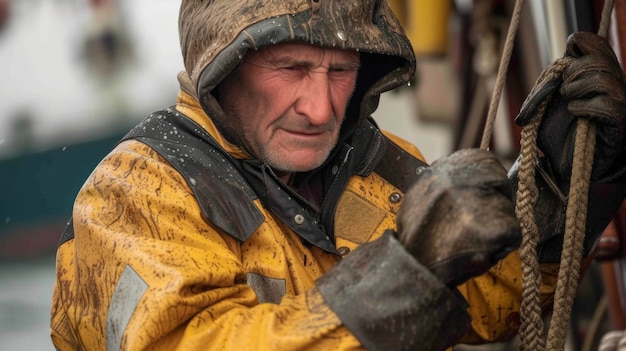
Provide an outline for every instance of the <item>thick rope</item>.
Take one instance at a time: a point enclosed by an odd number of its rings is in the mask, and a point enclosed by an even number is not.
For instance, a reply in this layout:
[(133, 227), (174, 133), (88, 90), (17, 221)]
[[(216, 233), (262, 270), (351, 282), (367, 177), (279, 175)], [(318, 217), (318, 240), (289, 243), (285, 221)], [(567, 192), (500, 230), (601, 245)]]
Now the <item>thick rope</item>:
[(565, 234), (556, 290), (554, 300), (554, 313), (548, 334), (547, 345), (547, 350), (564, 350), (572, 304), (576, 294), (579, 281), (587, 214), (588, 194), (596, 136), (595, 124), (586, 119), (579, 119), (577, 127), (572, 174), (569, 197), (566, 214)]
[[(547, 350), (563, 350), (565, 346), (572, 304), (576, 295), (579, 281), (582, 258), (583, 245), (586, 229), (588, 194), (593, 162), (596, 139), (596, 124), (586, 119), (579, 119), (577, 123), (573, 162), (569, 196), (566, 213), (565, 235), (562, 255), (554, 301), (554, 314), (548, 334), (547, 343)], [(610, 18), (614, 4), (614, 0), (605, 0), (599, 31), (599, 35), (607, 36), (610, 23)]]
[[(520, 258), (522, 262), (522, 302), (520, 308), (521, 321), (520, 332), (520, 350), (564, 350), (572, 304), (576, 294), (579, 280), (586, 223), (588, 194), (596, 136), (595, 124), (585, 119), (579, 119), (577, 126), (568, 204), (567, 205), (565, 231), (562, 255), (554, 301), (554, 311), (546, 342), (543, 341), (543, 325), (540, 296), (541, 275), (536, 251), (539, 238), (538, 229), (536, 225), (533, 206), (538, 196), (538, 192), (534, 181), (537, 156), (536, 138), (539, 126), (550, 97), (547, 97), (541, 104), (533, 119), (522, 131), (521, 150), (521, 162), (519, 172), (519, 183), (517, 195), (516, 214), (520, 221), (523, 239), (520, 249)], [(507, 36), (488, 117), (480, 148), (488, 149), (495, 119), (495, 113), (504, 84), (504, 79), (520, 17), (523, 0), (517, 0)], [(563, 57), (547, 68), (538, 80), (534, 90), (547, 80), (560, 76), (571, 59)], [(607, 36), (614, 0), (606, 0), (599, 29), (599, 35)]]
[[(532, 208), (538, 197), (538, 191), (534, 182), (537, 153), (536, 141), (538, 128), (541, 118), (535, 118), (522, 130), (521, 141), (521, 161), (519, 171), (519, 184), (517, 195), (516, 215), (519, 220), (522, 231), (522, 241), (519, 252), (522, 268), (522, 301), (520, 307), (520, 335), (521, 341), (520, 350), (542, 350), (546, 347), (542, 336), (543, 323), (539, 297), (541, 277), (536, 250), (539, 239), (538, 230)], [(542, 115), (545, 110), (548, 100), (544, 100), (538, 109)]]
[[(520, 308), (521, 323), (520, 328), (520, 350), (545, 350), (544, 333), (540, 296), (541, 275), (537, 255), (537, 247), (539, 240), (539, 234), (535, 219), (534, 207), (538, 194), (535, 182), (535, 168), (538, 158), (536, 139), (540, 123), (551, 96), (547, 96), (541, 103), (530, 123), (522, 129), (521, 142), (521, 160), (519, 170), (519, 184), (517, 194), (516, 214), (519, 220), (522, 231), (522, 243), (520, 249), (520, 258), (522, 265), (522, 300)], [(564, 69), (568, 66), (572, 58), (561, 58), (556, 61), (544, 71), (537, 81), (531, 94), (546, 82), (561, 76)]]

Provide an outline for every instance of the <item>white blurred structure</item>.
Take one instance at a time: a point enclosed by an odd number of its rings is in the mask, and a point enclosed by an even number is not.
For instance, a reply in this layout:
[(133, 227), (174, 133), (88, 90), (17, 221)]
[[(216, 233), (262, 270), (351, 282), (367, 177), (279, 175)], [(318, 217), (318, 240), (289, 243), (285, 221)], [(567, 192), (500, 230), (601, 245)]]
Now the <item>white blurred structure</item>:
[(10, 19), (0, 37), (0, 157), (12, 151), (14, 125), (24, 123), (16, 121), (17, 116), (31, 119), (33, 149), (45, 148), (62, 140), (83, 139), (95, 133), (106, 132), (114, 128), (121, 109), (132, 118), (141, 119), (150, 111), (173, 103), (177, 86), (176, 75), (182, 68), (182, 60), (178, 44), (177, 23), (177, 13), (180, 2), (169, 0), (136, 0), (120, 2), (122, 20), (135, 55), (132, 69), (127, 69), (115, 83), (104, 86), (89, 72), (83, 57), (84, 46), (94, 15), (92, 9), (83, 1), (57, 0), (35, 1), (20, 0), (12, 2)]
[[(43, 149), (105, 133), (143, 118), (150, 112), (173, 103), (178, 86), (176, 75), (183, 67), (178, 41), (177, 18), (180, 1), (166, 0), (136, 0), (119, 2), (122, 19), (135, 58), (121, 76), (105, 85), (87, 68), (83, 55), (84, 43), (93, 26), (94, 13), (84, 0), (12, 1), (11, 16), (8, 24), (0, 37), (0, 158), (14, 152), (18, 138), (27, 136), (30, 149)], [(413, 141), (421, 147), (429, 160), (448, 151), (447, 128), (435, 125), (419, 125), (411, 102), (410, 90), (391, 96), (384, 95), (376, 115), (381, 125)]]

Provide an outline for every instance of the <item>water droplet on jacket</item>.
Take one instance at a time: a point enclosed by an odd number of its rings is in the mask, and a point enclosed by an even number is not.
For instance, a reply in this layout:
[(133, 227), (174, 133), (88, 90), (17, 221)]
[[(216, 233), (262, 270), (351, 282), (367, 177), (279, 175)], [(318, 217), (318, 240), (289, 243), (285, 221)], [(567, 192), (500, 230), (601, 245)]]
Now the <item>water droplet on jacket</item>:
[(338, 30), (336, 34), (340, 41), (346, 42), (348, 39), (348, 35), (345, 31), (341, 30)]

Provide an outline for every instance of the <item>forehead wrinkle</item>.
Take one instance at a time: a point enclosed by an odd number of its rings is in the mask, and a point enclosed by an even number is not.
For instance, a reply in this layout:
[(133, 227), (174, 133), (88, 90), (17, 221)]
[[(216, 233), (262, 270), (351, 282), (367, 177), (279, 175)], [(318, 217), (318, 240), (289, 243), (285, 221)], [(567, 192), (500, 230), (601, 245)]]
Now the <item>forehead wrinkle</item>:
[(266, 62), (277, 66), (303, 66), (310, 69), (320, 67), (324, 67), (324, 62), (327, 57), (330, 56), (328, 68), (332, 69), (353, 70), (358, 70), (360, 63), (360, 56), (358, 52), (345, 51), (338, 49), (332, 49), (313, 47), (307, 45), (297, 44), (288, 44), (286, 43), (264, 48), (254, 53), (251, 61), (255, 61), (258, 63)]

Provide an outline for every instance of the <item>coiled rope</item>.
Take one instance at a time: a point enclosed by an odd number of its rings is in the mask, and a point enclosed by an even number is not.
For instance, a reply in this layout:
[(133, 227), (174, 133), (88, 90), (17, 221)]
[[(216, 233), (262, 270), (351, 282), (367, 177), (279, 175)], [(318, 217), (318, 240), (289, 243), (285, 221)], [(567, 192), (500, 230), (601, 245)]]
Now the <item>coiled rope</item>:
[[(596, 137), (596, 125), (587, 119), (579, 118), (577, 124), (569, 197), (566, 212), (565, 234), (556, 290), (554, 298), (554, 310), (547, 337), (544, 342), (544, 326), (541, 311), (540, 291), (541, 277), (537, 255), (539, 236), (534, 213), (534, 205), (538, 197), (538, 192), (535, 182), (535, 166), (538, 160), (538, 150), (536, 144), (537, 135), (540, 123), (551, 96), (547, 96), (541, 103), (534, 116), (521, 132), (521, 160), (519, 170), (519, 184), (517, 194), (516, 214), (520, 222), (522, 233), (522, 242), (519, 252), (522, 265), (522, 300), (520, 308), (521, 323), (520, 328), (520, 350), (542, 351), (547, 350), (564, 350), (572, 304), (577, 290), (579, 280), (587, 212), (588, 194)], [(488, 150), (498, 105), (505, 82), (505, 78), (524, 0), (516, 0), (498, 71), (496, 82), (480, 147)], [(559, 77), (572, 60), (568, 56), (557, 60), (543, 71), (530, 94), (532, 95), (543, 83)], [(614, 0), (605, 0), (599, 31), (600, 35), (607, 36)]]
[(598, 351), (621, 351), (626, 350), (626, 331), (611, 331), (604, 335), (600, 342), (598, 349)]

